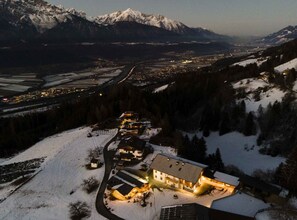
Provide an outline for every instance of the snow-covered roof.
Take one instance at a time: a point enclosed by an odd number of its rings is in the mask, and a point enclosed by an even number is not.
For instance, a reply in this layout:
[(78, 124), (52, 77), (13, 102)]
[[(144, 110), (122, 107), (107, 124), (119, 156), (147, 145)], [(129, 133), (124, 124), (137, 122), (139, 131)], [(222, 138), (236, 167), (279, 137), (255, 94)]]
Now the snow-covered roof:
[(238, 186), (239, 184), (239, 178), (234, 176), (233, 176), (223, 173), (217, 171), (217, 172), (214, 173), (214, 178), (219, 181), (233, 186)]
[(204, 168), (207, 167), (206, 165), (197, 163), (192, 161), (177, 157), (175, 157), (163, 154), (158, 154), (154, 159), (151, 165), (151, 169), (157, 170), (175, 177), (185, 180), (189, 182), (195, 183), (197, 182), (200, 175)]
[(257, 212), (262, 209), (268, 208), (269, 206), (268, 204), (263, 202), (263, 201), (243, 193), (236, 193), (234, 195), (214, 201), (212, 204), (211, 208), (214, 209), (228, 212), (246, 216), (253, 217), (254, 217)]

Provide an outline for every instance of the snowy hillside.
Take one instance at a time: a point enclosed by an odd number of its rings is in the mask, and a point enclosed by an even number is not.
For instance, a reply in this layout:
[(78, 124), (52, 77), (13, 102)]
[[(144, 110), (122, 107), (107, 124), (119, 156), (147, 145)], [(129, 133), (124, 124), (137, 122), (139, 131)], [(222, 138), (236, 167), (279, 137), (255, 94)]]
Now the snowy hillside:
[(269, 104), (269, 103), (273, 104), (276, 101), (281, 102), (286, 93), (278, 88), (273, 84), (270, 84), (262, 79), (252, 78), (248, 78), (235, 83), (233, 83), (233, 87), (237, 92), (244, 91), (246, 97), (239, 100), (237, 101), (241, 101), (244, 100), (246, 105), (246, 111), (248, 112), (253, 111), (251, 112), (257, 113), (258, 110), (260, 105), (264, 108), (266, 108)]
[[(251, 136), (247, 137), (237, 132), (228, 133), (228, 134), (221, 136), (216, 132), (210, 134), (210, 136), (205, 139), (207, 147), (207, 153), (210, 154), (215, 153), (216, 149), (219, 148), (222, 156), (222, 159), (225, 165), (233, 165), (237, 167), (244, 172), (249, 175), (253, 174), (253, 172), (259, 169), (264, 171), (276, 169), (280, 163), (285, 161), (285, 158), (281, 157), (272, 157), (267, 155), (263, 155), (259, 153), (259, 148), (256, 142), (258, 136)], [(202, 136), (200, 133), (198, 136)]]
[(232, 66), (236, 66), (236, 65), (245, 67), (250, 64), (254, 64), (254, 63), (258, 65), (256, 66), (261, 66), (263, 63), (267, 61), (267, 59), (261, 58), (252, 58), (254, 59), (249, 59), (245, 60), (232, 64)]
[(153, 26), (171, 31), (178, 33), (183, 33), (188, 29), (189, 29), (187, 26), (180, 22), (169, 19), (161, 15), (156, 15), (158, 16), (146, 14), (133, 10), (130, 8), (126, 9), (128, 10), (123, 11), (119, 11), (104, 15), (94, 18), (94, 21), (100, 24), (106, 25), (107, 24), (112, 25), (118, 22), (122, 22), (125, 21), (130, 22), (134, 22), (151, 26)]
[(278, 66), (274, 68), (275, 72), (281, 73), (287, 70), (292, 69), (293, 69), (297, 70), (297, 58), (294, 59), (288, 62)]
[[(81, 128), (65, 132), (48, 138), (38, 143), (31, 148), (15, 157), (1, 164), (9, 164), (35, 158), (46, 157), (44, 162), (41, 166), (40, 172), (32, 179), (2, 202), (0, 204), (0, 219), (12, 219), (16, 220), (21, 219), (68, 219), (68, 207), (69, 203), (79, 201), (85, 201), (92, 209), (92, 213), (90, 219), (102, 219), (95, 210), (95, 193), (88, 194), (82, 190), (82, 181), (94, 175), (100, 182), (104, 173), (104, 167), (94, 170), (87, 170), (85, 167), (88, 150), (97, 147), (103, 147), (115, 134), (117, 130), (112, 130), (103, 132), (99, 132), (88, 138), (87, 135), (90, 131), (90, 128), (86, 128)], [(0, 188), (0, 193), (1, 197), (5, 196), (6, 187)], [(13, 186), (9, 185), (10, 190)], [(103, 161), (103, 155), (100, 159)]]

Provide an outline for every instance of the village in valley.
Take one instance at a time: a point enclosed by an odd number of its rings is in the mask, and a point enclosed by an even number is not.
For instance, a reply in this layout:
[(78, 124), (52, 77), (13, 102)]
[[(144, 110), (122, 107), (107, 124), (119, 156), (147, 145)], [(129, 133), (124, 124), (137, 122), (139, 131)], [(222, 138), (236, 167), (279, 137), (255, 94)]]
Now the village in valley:
[[(207, 165), (188, 160), (177, 156), (177, 150), (173, 148), (151, 144), (149, 139), (160, 132), (161, 128), (153, 128), (149, 119), (140, 118), (137, 112), (128, 111), (122, 114), (118, 119), (119, 125), (117, 134), (109, 144), (105, 147), (108, 152), (111, 161), (107, 162), (105, 156), (105, 175), (108, 176), (106, 184), (102, 183), (96, 199), (103, 199), (105, 211), (96, 209), (100, 212), (108, 211), (114, 218), (122, 219), (195, 219), (241, 219), (245, 220), (254, 219), (257, 213), (276, 205), (283, 205), (286, 201), (284, 192), (280, 187), (269, 184), (247, 175), (236, 176), (210, 169)], [(96, 168), (100, 161), (93, 157), (91, 167)], [(109, 170), (107, 163), (111, 163)]]

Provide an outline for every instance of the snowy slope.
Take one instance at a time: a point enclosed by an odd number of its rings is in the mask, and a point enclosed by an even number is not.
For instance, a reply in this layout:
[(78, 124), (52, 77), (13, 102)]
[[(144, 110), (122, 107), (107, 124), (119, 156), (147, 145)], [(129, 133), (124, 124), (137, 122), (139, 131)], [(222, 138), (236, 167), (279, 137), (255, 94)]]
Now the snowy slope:
[[(272, 170), (278, 167), (281, 162), (285, 162), (285, 158), (279, 157), (272, 157), (267, 155), (263, 155), (258, 152), (259, 148), (256, 144), (257, 136), (251, 136), (247, 137), (237, 132), (232, 132), (220, 137), (218, 132), (212, 132), (209, 137), (204, 137), (207, 147), (207, 153), (210, 154), (215, 153), (216, 149), (219, 148), (221, 153), (222, 159), (225, 165), (234, 165), (243, 171), (247, 174), (252, 174), (255, 170), (260, 169), (265, 171), (269, 169)], [(202, 137), (202, 133), (198, 133), (198, 137)], [(193, 134), (188, 136), (193, 137)]]
[(118, 22), (128, 21), (129, 22), (134, 22), (151, 26), (153, 26), (171, 31), (178, 33), (183, 33), (188, 29), (189, 29), (187, 26), (180, 22), (169, 19), (161, 15), (156, 15), (158, 16), (146, 14), (136, 11), (130, 8), (126, 9), (128, 10), (123, 11), (119, 11), (104, 15), (93, 18), (95, 19), (93, 20), (99, 24), (107, 25), (106, 24), (112, 25)]
[(263, 63), (267, 61), (267, 59), (257, 58), (253, 58), (255, 59), (249, 59), (235, 63), (231, 66), (237, 66), (235, 65), (246, 67), (247, 65), (256, 63), (258, 65), (256, 66), (261, 66)]
[(297, 58), (294, 59), (288, 62), (278, 66), (274, 68), (275, 72), (281, 73), (287, 70), (292, 69), (293, 69), (297, 70)]
[[(116, 130), (111, 130), (110, 132), (100, 133), (99, 136), (94, 135), (92, 138), (86, 138), (90, 128), (81, 128), (54, 136), (46, 139), (38, 143), (33, 147), (4, 163), (20, 161), (42, 156), (47, 156), (46, 160), (42, 166), (42, 170), (30, 181), (22, 187), (0, 204), (0, 219), (12, 219), (16, 220), (21, 219), (68, 219), (68, 206), (70, 202), (82, 201), (86, 201), (92, 209), (92, 215), (89, 219), (104, 219), (98, 215), (94, 206), (96, 193), (93, 193), (89, 195), (84, 192), (81, 185), (83, 180), (91, 176), (96, 176), (97, 180), (101, 180), (104, 174), (104, 167), (96, 170), (86, 170), (85, 166), (88, 149), (98, 146), (102, 146), (115, 135)], [(74, 193), (70, 194), (71, 190)]]
[[(261, 79), (253, 78), (248, 78), (235, 83), (233, 83), (233, 88), (236, 90), (244, 90), (246, 95), (245, 99), (241, 99), (238, 101), (244, 100), (246, 105), (246, 111), (249, 112), (251, 111), (256, 113), (260, 105), (264, 108), (266, 108), (269, 104), (270, 103), (272, 104), (277, 101), (281, 102), (286, 93), (273, 85)], [(259, 92), (259, 100), (255, 98), (255, 94)]]

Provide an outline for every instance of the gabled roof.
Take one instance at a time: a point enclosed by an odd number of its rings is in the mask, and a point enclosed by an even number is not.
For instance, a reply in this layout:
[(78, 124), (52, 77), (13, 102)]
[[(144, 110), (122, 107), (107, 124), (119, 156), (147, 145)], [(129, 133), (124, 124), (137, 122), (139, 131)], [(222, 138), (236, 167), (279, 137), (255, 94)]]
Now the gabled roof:
[(134, 187), (130, 185), (124, 183), (124, 185), (123, 183), (120, 187), (119, 186), (116, 190), (122, 194), (124, 196), (128, 195), (133, 189)]
[(252, 220), (255, 218), (251, 217), (245, 216), (228, 212), (217, 210), (212, 209), (195, 203), (191, 203), (189, 204), (185, 204), (169, 206), (162, 207), (160, 216), (160, 220)]
[(263, 202), (263, 201), (251, 196), (244, 193), (239, 192), (230, 196), (213, 201), (211, 208), (217, 210), (223, 211), (245, 216), (250, 217), (254, 217), (255, 215), (259, 210), (268, 208), (270, 205), (267, 203)]
[(143, 150), (145, 148), (146, 142), (134, 136), (129, 136), (124, 138), (120, 141), (120, 142), (118, 146), (120, 148), (124, 148), (128, 146), (130, 146), (137, 150)]
[(125, 184), (131, 186), (132, 188), (137, 187), (141, 188), (142, 187), (149, 182), (146, 181), (148, 180), (143, 179), (143, 178), (136, 175), (126, 170), (121, 170), (108, 180), (108, 185), (113, 188), (118, 185), (123, 184)]
[(92, 158), (91, 161), (91, 163), (98, 163), (99, 161), (99, 159)]
[(167, 174), (187, 181), (189, 182), (196, 183), (198, 180), (201, 173), (205, 167), (208, 167), (206, 165), (200, 164), (192, 161), (177, 157), (175, 157), (163, 154), (158, 154), (154, 159), (150, 167), (150, 168)]
[(234, 176), (229, 175), (221, 172), (216, 171), (214, 174), (214, 179), (221, 182), (234, 186), (238, 186), (239, 184), (239, 178)]

